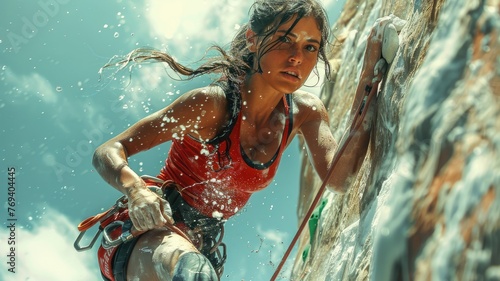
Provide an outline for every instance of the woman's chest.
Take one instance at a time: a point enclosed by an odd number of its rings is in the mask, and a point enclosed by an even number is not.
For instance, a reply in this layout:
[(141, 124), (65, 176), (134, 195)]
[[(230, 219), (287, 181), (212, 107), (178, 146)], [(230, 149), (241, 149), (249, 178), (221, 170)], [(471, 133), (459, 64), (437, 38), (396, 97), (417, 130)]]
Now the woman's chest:
[(283, 137), (285, 136), (286, 118), (284, 114), (280, 113), (275, 113), (265, 122), (260, 124), (247, 120), (243, 116), (240, 124), (239, 141), (241, 149), (241, 152), (246, 159), (256, 164), (265, 164), (272, 160), (279, 151), (282, 144)]

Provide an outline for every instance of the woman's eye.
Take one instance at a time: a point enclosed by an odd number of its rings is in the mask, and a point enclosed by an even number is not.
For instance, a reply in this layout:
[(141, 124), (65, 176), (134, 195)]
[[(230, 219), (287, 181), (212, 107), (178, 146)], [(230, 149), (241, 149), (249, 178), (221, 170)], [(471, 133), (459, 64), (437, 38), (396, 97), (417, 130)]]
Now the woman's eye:
[(306, 50), (310, 52), (315, 52), (319, 49), (315, 46), (313, 45), (308, 45), (307, 47), (306, 45)]
[(286, 36), (280, 36), (278, 40), (281, 42), (285, 43), (289, 43), (291, 42), (290, 38), (289, 38)]

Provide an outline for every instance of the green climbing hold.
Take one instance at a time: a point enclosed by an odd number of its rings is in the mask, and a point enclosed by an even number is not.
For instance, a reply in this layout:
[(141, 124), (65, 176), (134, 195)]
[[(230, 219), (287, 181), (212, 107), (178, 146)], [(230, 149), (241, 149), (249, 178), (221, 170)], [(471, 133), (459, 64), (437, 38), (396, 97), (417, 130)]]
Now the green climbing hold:
[(314, 210), (311, 215), (308, 222), (309, 227), (310, 241), (309, 245), (307, 245), (302, 254), (302, 258), (304, 262), (309, 253), (311, 245), (314, 243), (315, 235), (317, 228), (322, 212), (328, 201), (328, 199), (324, 198), (323, 198), (321, 202), (319, 204)]
[(311, 245), (309, 244), (307, 245), (306, 246), (304, 250), (303, 249), (302, 258), (303, 262), (305, 262), (305, 260), (306, 260), (310, 250)]
[(319, 205), (317, 206), (311, 215), (309, 222), (310, 242), (311, 246), (313, 244), (317, 227), (318, 225), (318, 221), (320, 220), (321, 214), (324, 208), (328, 201), (326, 198), (323, 198)]

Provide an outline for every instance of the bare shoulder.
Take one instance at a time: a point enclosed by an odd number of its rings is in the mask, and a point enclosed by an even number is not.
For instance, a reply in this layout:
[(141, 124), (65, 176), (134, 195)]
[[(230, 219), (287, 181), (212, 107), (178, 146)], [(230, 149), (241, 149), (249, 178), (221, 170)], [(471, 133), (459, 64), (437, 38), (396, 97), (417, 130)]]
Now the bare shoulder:
[(294, 104), (298, 110), (294, 113), (294, 117), (298, 125), (308, 121), (323, 119), (327, 121), (328, 117), (327, 111), (322, 101), (316, 95), (302, 90), (297, 90), (299, 91), (294, 92), (293, 97)]
[(187, 92), (179, 98), (179, 102), (185, 104), (195, 104), (201, 107), (205, 107), (225, 105), (226, 103), (225, 93), (221, 87), (214, 85), (211, 85), (203, 87), (194, 89)]
[(178, 98), (172, 105), (167, 107), (166, 110), (165, 115), (172, 116), (187, 126), (189, 124), (195, 124), (197, 133), (204, 139), (210, 139), (216, 135), (224, 125), (227, 122), (228, 116), (226, 95), (221, 87), (213, 85), (203, 87), (194, 89), (187, 92)]
[[(211, 85), (191, 90), (185, 93), (173, 102), (172, 106), (167, 107), (167, 115), (176, 112), (181, 112), (190, 115), (191, 111), (207, 121), (211, 119), (219, 119), (224, 117), (226, 112), (226, 104), (227, 104), (224, 91), (220, 87)], [(210, 119), (204, 118), (208, 116), (212, 117)]]

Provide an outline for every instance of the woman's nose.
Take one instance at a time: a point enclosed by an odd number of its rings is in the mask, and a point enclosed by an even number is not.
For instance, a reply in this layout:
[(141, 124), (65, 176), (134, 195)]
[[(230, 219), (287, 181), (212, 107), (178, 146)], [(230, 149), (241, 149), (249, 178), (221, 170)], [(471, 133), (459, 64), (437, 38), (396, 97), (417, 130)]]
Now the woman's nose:
[(301, 63), (303, 59), (303, 54), (301, 50), (295, 47), (291, 47), (290, 50), (289, 62), (291, 62), (295, 64), (301, 64)]

